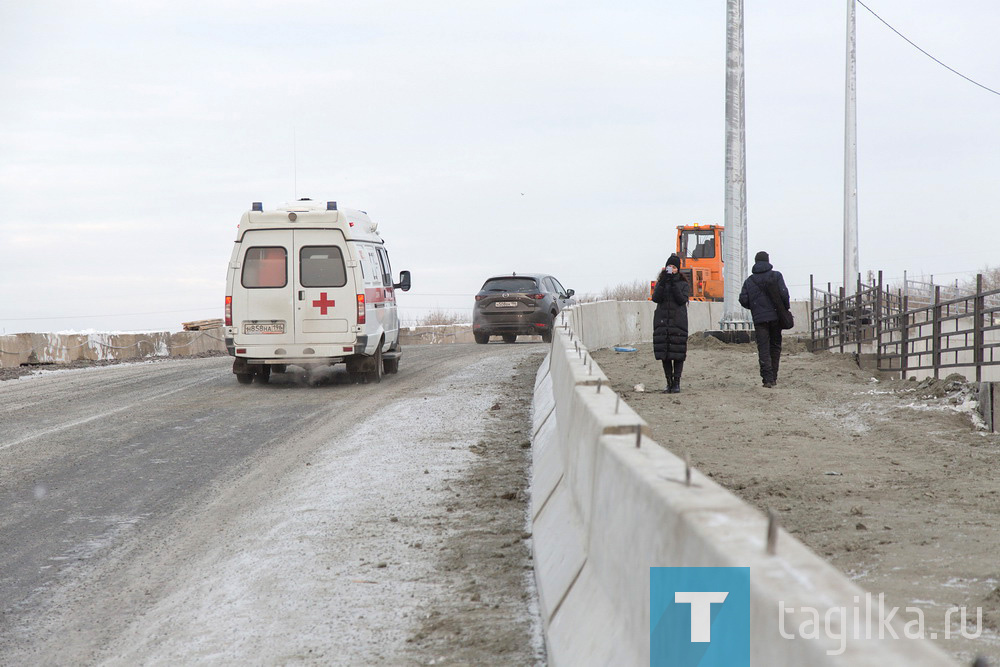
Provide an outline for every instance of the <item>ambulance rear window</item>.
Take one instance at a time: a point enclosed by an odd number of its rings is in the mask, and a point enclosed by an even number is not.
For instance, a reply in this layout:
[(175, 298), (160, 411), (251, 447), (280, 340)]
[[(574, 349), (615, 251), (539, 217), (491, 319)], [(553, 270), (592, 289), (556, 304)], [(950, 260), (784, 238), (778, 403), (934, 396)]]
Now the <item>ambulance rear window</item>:
[(337, 246), (303, 246), (300, 251), (300, 282), (303, 287), (343, 287), (347, 281), (345, 264), (341, 249)]
[(247, 250), (244, 260), (241, 282), (245, 288), (281, 288), (287, 284), (287, 250), (283, 247), (252, 247)]

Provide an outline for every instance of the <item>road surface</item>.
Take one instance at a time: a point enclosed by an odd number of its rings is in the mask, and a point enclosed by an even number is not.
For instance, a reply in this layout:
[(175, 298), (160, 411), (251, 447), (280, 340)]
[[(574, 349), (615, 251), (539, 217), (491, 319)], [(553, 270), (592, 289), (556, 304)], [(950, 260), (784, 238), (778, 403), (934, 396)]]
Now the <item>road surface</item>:
[(344, 371), (273, 378), (270, 385), (238, 386), (227, 358), (175, 360), (48, 373), (0, 384), (0, 664), (306, 663), (325, 664), (425, 664), (435, 661), (526, 664), (543, 660), (531, 573), (530, 540), (525, 517), (530, 393), (535, 370), (548, 346), (491, 344), (410, 347), (398, 373), (378, 384), (348, 385)]

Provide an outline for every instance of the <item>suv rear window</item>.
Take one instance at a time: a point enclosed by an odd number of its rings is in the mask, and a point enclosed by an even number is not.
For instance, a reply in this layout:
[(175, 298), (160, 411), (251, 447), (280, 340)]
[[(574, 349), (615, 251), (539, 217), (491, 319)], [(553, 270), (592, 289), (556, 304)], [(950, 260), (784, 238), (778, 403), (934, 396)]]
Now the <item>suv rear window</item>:
[(485, 291), (498, 292), (533, 293), (538, 291), (537, 284), (535, 279), (517, 277), (492, 278), (485, 282), (482, 289)]

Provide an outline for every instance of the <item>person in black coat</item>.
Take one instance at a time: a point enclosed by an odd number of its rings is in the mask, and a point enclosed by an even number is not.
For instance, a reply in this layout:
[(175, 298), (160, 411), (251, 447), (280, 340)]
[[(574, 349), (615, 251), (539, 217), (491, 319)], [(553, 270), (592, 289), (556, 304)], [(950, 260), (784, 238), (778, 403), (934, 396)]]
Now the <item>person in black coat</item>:
[(750, 276), (744, 282), (739, 298), (740, 305), (750, 310), (755, 327), (755, 335), (758, 351), (760, 374), (764, 388), (772, 388), (776, 385), (782, 345), (782, 330), (777, 310), (768, 292), (768, 288), (771, 283), (776, 284), (785, 307), (790, 310), (789, 294), (781, 273), (772, 269), (768, 253), (761, 251), (756, 254)]
[(680, 272), (680, 260), (676, 254), (672, 254), (659, 275), (653, 291), (652, 299), (657, 305), (654, 315), (653, 326), (653, 347), (655, 358), (662, 361), (665, 375), (668, 383), (664, 393), (680, 393), (680, 380), (686, 355), (688, 328), (687, 305), (692, 292), (690, 284)]

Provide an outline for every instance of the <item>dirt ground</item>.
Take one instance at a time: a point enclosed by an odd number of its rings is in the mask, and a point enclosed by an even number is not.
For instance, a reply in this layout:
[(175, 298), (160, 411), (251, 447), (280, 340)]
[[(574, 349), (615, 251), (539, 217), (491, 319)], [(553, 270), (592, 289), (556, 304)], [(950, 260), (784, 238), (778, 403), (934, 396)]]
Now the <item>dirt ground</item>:
[[(697, 336), (690, 340), (680, 394), (663, 394), (664, 376), (649, 344), (637, 345), (637, 352), (598, 351), (593, 356), (611, 379), (614, 389), (650, 423), (655, 440), (678, 455), (689, 454), (693, 465), (761, 510), (774, 509), (787, 530), (873, 595), (884, 592), (887, 606), (898, 606), (904, 623), (923, 615), (925, 634), (967, 665), (979, 654), (1000, 665), (1000, 435), (986, 433), (974, 412), (974, 387), (956, 380), (900, 381), (859, 369), (852, 356), (807, 352), (803, 343), (786, 339), (777, 388), (762, 388), (753, 345), (725, 345), (714, 339)], [(951, 606), (969, 607), (968, 635), (983, 630), (976, 640), (958, 637), (957, 613), (951, 620), (951, 639), (944, 639), (946, 610)], [(982, 607), (984, 628), (975, 628), (976, 608)]]
[[(423, 664), (544, 664), (544, 645), (539, 624), (531, 624), (522, 609), (531, 608), (530, 618), (538, 619), (528, 515), (532, 390), (541, 355), (533, 355), (519, 362), (513, 379), (505, 385), (504, 399), (491, 406), (486, 437), (468, 448), (481, 458), (465, 475), (449, 482), (455, 500), (446, 506), (452, 531), (436, 562), (437, 575), (451, 592), (446, 599), (428, 601), (420, 630), (406, 640), (414, 647), (413, 658)], [(434, 655), (448, 656), (435, 660)]]

